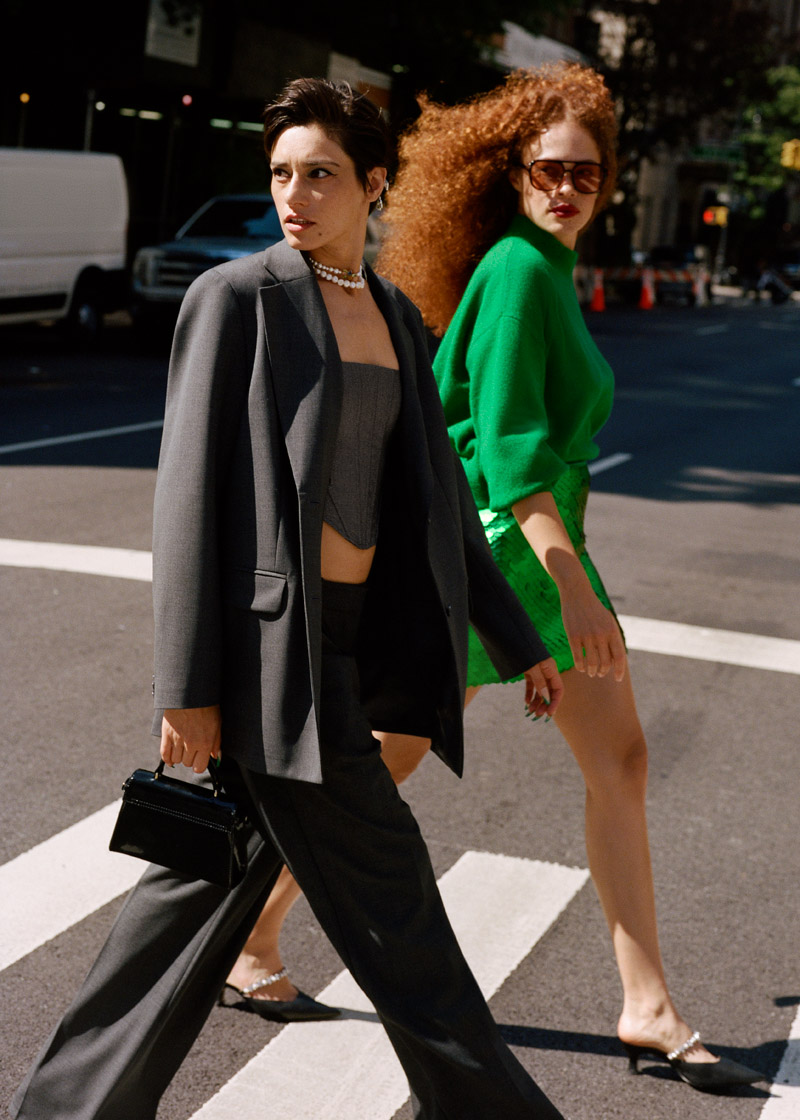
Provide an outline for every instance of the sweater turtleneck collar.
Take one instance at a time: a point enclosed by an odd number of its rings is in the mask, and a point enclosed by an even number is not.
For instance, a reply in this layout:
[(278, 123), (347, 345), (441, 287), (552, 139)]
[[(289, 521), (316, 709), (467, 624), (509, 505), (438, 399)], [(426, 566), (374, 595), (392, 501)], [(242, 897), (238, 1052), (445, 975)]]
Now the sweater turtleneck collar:
[(547, 259), (554, 267), (571, 274), (578, 260), (578, 254), (576, 250), (569, 249), (550, 233), (536, 225), (525, 215), (518, 213), (514, 217), (507, 231), (508, 235), (523, 237)]

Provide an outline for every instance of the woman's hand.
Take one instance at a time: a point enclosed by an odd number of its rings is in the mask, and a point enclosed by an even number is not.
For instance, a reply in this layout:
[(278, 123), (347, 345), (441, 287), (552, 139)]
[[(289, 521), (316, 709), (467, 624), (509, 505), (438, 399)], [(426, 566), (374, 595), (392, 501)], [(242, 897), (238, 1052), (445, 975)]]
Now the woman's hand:
[(562, 681), (553, 658), (548, 658), (525, 672), (526, 687), (525, 692), (525, 706), (527, 714), (537, 719), (543, 716), (552, 716), (560, 703), (564, 690)]
[(577, 670), (585, 673), (590, 677), (603, 677), (613, 670), (615, 680), (619, 682), (623, 679), (626, 670), (627, 656), (620, 630), (613, 614), (599, 600), (587, 580), (584, 586), (573, 592), (561, 590), (562, 619)]
[(205, 772), (211, 757), (219, 758), (221, 738), (221, 714), (219, 705), (205, 707), (181, 709), (166, 709), (163, 714), (160, 753), (164, 762), (170, 765), (182, 764), (198, 773)]
[(592, 677), (603, 677), (613, 669), (615, 679), (621, 682), (626, 672), (627, 657), (619, 627), (613, 615), (598, 599), (571, 542), (551, 492), (544, 491), (530, 495), (514, 505), (512, 510), (526, 539), (542, 564), (557, 586), (560, 598), (562, 618), (576, 668)]

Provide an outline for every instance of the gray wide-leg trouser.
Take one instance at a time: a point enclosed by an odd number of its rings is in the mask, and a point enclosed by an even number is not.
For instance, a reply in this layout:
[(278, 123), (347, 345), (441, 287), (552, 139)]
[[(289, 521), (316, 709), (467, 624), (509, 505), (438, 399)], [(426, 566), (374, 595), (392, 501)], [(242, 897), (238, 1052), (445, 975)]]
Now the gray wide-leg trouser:
[[(418, 1120), (559, 1120), (560, 1115), (507, 1048), (459, 948), (443, 908), (428, 854), (416, 823), (380, 759), (379, 749), (358, 701), (358, 682), (353, 651), (358, 610), (347, 606), (351, 589), (339, 595), (326, 586), (321, 710), (324, 783), (320, 785), (264, 776), (226, 763), (225, 786), (245, 800), (261, 834), (252, 838), (250, 866), (243, 882), (231, 892), (151, 866), (129, 896), (95, 965), (12, 1101), (11, 1115), (21, 1120), (154, 1120), (160, 1097), (195, 1040), (284, 862), (291, 868), (321, 924), (353, 976), (373, 1002), (408, 1077)], [(264, 1086), (264, 1118), (271, 1116), (268, 1084)]]

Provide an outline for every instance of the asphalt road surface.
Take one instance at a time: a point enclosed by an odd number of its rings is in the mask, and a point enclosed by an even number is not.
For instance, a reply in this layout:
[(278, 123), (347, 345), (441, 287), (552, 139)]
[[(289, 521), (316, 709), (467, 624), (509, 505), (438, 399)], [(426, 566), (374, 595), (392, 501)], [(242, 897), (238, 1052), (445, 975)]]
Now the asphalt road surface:
[[(789, 1120), (800, 1116), (800, 1047), (798, 674), (800, 670), (800, 306), (738, 302), (707, 308), (609, 311), (589, 317), (591, 327), (618, 376), (616, 411), (604, 432), (588, 517), (588, 543), (627, 630), (637, 699), (651, 750), (649, 814), (663, 954), (672, 991), (684, 1016), (714, 1049), (778, 1079), (724, 1096), (701, 1095), (678, 1081), (664, 1064), (643, 1063), (643, 1077), (630, 1077), (614, 1036), (621, 995), (605, 926), (585, 865), (582, 781), (556, 729), (523, 721), (520, 686), (485, 688), (467, 714), (468, 767), (461, 783), (431, 758), (404, 787), (425, 834), (456, 927), (510, 1045), (569, 1120)], [(136, 766), (153, 764), (156, 746), (149, 736), (151, 629), (148, 559), (151, 507), (166, 371), (163, 349), (137, 347), (120, 325), (94, 354), (65, 353), (54, 334), (30, 330), (4, 332), (0, 357), (0, 734), (2, 738), (0, 865), (0, 1108), (4, 1104), (97, 954), (136, 864), (104, 852), (121, 780)], [(341, 1022), (282, 1028), (234, 1010), (216, 1009), (162, 1102), (158, 1119), (409, 1120), (403, 1085), (369, 1008), (352, 986), (303, 901), (287, 922), (282, 951), (296, 983), (347, 1008)]]

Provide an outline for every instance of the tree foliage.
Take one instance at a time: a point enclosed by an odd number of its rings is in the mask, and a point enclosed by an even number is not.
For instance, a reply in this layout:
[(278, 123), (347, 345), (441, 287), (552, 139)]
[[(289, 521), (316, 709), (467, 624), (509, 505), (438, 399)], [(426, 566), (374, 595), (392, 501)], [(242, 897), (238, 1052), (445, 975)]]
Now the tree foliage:
[(688, 150), (713, 121), (716, 137), (725, 136), (735, 128), (741, 108), (760, 80), (771, 45), (769, 17), (765, 7), (731, 0), (601, 0), (585, 6), (598, 28), (597, 53), (618, 106), (620, 129), (620, 186), (622, 198), (613, 209), (613, 237), (608, 241), (602, 226), (600, 255), (606, 259), (627, 259), (635, 218), (640, 162), (665, 150), (677, 153)]
[(750, 103), (743, 112), (744, 129), (740, 137), (742, 148), (742, 161), (735, 174), (735, 180), (740, 191), (750, 218), (757, 221), (767, 216), (770, 200), (787, 186), (795, 188), (799, 174), (798, 169), (782, 166), (781, 159), (783, 145), (791, 140), (800, 138), (800, 67), (789, 64), (769, 69), (766, 73), (766, 95)]
[(694, 140), (704, 119), (721, 113), (732, 118), (758, 78), (770, 48), (769, 19), (764, 7), (725, 0), (608, 0), (593, 7), (611, 16), (606, 35), (601, 37), (600, 49), (610, 74), (610, 82), (620, 104), (622, 143), (628, 158), (636, 162), (661, 142), (673, 148)]

